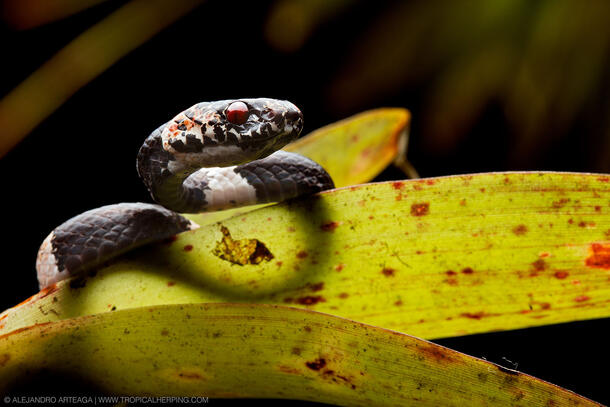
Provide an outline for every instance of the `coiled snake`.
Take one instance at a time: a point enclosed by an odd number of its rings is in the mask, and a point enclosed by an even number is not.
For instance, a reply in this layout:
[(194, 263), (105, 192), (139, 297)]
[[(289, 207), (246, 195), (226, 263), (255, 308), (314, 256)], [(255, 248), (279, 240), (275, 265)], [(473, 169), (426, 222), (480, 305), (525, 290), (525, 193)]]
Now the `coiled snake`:
[(121, 203), (93, 209), (68, 220), (53, 230), (43, 242), (38, 253), (36, 265), (39, 284), (41, 288), (97, 266), (120, 254), (139, 246), (163, 239), (198, 226), (176, 212), (194, 213), (224, 209), (265, 202), (278, 202), (301, 195), (313, 193), (334, 187), (332, 179), (320, 165), (300, 155), (278, 150), (298, 137), (303, 125), (302, 114), (296, 106), (287, 101), (261, 98), (205, 102), (194, 105), (151, 133), (140, 148), (137, 159), (137, 170), (152, 197), (159, 205), (143, 203)]

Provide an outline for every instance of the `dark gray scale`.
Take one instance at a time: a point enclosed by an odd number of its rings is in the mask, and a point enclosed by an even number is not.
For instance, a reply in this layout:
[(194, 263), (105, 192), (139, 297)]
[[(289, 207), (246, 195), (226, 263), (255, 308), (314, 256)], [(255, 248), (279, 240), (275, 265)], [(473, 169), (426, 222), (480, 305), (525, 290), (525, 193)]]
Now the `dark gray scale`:
[(142, 203), (116, 204), (88, 211), (71, 219), (58, 227), (45, 239), (38, 253), (37, 266), (39, 284), (43, 287), (98, 265), (119, 254), (138, 246), (163, 239), (197, 226), (175, 212), (192, 213), (259, 203), (280, 201), (333, 188), (333, 181), (320, 165), (298, 154), (277, 151), (299, 136), (303, 124), (302, 113), (291, 102), (261, 98), (204, 102), (193, 106), (158, 128), (145, 140), (138, 153), (137, 170), (153, 199), (162, 206)]
[(50, 235), (39, 253), (37, 265), (39, 282), (42, 287), (96, 266), (128, 250), (152, 242), (161, 240), (190, 229), (194, 226), (189, 220), (176, 213), (157, 205), (144, 203), (122, 203), (97, 208), (83, 213), (61, 224)]
[(301, 155), (283, 151), (279, 151), (266, 158), (237, 166), (233, 170), (244, 178), (255, 188), (257, 198), (260, 203), (269, 202), (277, 202), (303, 195), (310, 194), (334, 188), (334, 184), (328, 173), (317, 163)]

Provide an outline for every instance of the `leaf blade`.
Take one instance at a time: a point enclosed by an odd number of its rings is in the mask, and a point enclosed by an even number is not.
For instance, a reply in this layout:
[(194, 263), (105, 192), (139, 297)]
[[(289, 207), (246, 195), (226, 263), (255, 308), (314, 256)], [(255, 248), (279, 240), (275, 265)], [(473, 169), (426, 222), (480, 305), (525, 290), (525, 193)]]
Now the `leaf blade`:
[[(308, 199), (271, 206), (181, 235), (171, 245), (159, 245), (132, 254), (97, 273), (96, 277), (61, 283), (42, 292), (0, 316), (1, 334), (31, 324), (120, 309), (160, 304), (200, 302), (249, 302), (285, 304), (329, 313), (427, 338), (437, 338), (519, 328), (610, 316), (608, 234), (610, 223), (608, 176), (562, 173), (494, 173), (423, 180), (370, 184), (330, 191)], [(221, 226), (228, 228), (233, 240), (256, 239), (266, 245), (275, 258), (253, 265), (238, 266), (214, 255), (214, 250), (222, 238)]]
[(346, 405), (462, 405), (467, 402), (476, 405), (529, 405), (535, 404), (583, 406), (599, 405), (578, 395), (522, 373), (507, 370), (491, 363), (403, 334), (320, 313), (278, 306), (238, 304), (191, 304), (132, 309), (35, 326), (0, 337), (0, 352), (3, 362), (0, 371), (0, 386), (6, 388), (32, 370), (58, 367), (96, 382), (102, 388), (111, 393), (158, 395), (201, 395), (214, 398), (229, 397), (293, 398)]

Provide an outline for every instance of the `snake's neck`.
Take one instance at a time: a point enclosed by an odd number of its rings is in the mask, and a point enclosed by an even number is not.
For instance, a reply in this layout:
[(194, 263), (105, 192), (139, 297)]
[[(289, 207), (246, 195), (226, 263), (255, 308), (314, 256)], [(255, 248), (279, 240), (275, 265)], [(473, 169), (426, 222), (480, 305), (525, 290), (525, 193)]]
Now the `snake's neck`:
[(185, 186), (185, 181), (193, 172), (197, 171), (199, 167), (182, 164), (177, 161), (173, 155), (163, 149), (161, 134), (165, 124), (154, 131), (145, 141), (139, 151), (137, 159), (137, 167), (139, 175), (151, 194), (152, 198), (158, 203), (167, 208), (177, 212), (188, 213), (200, 212), (200, 200), (195, 196), (196, 192)]

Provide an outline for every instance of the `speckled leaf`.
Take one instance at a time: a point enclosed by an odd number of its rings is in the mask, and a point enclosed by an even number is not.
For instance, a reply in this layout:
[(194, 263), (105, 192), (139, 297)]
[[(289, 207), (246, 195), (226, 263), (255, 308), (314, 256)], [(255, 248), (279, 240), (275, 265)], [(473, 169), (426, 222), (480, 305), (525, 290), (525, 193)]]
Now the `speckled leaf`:
[[(341, 187), (369, 182), (391, 163), (398, 159), (401, 168), (409, 168), (410, 164), (404, 164), (406, 160), (410, 114), (408, 110), (400, 108), (382, 108), (364, 112), (316, 130), (284, 148), (284, 150), (301, 154), (319, 163), (332, 177), (336, 187)], [(269, 205), (264, 204), (216, 212), (185, 216), (201, 225), (213, 223)]]
[(370, 184), (329, 191), (313, 197), (272, 206), (179, 235), (174, 241), (139, 250), (98, 271), (95, 277), (82, 278), (54, 285), (0, 316), (0, 333), (32, 324), (113, 310), (159, 304), (226, 302), (251, 302), (285, 304), (313, 309), (426, 338), (437, 338), (610, 316), (610, 177), (600, 175), (556, 173), (498, 173)]
[(32, 371), (57, 368), (93, 382), (101, 389), (114, 394), (177, 396), (201, 395), (212, 399), (224, 397), (291, 398), (354, 406), (533, 406), (595, 406), (599, 404), (540, 380), (407, 335), (320, 313), (278, 306), (228, 304), (190, 304), (125, 310), (34, 326), (0, 337), (0, 391), (6, 394), (14, 383), (30, 375)]

